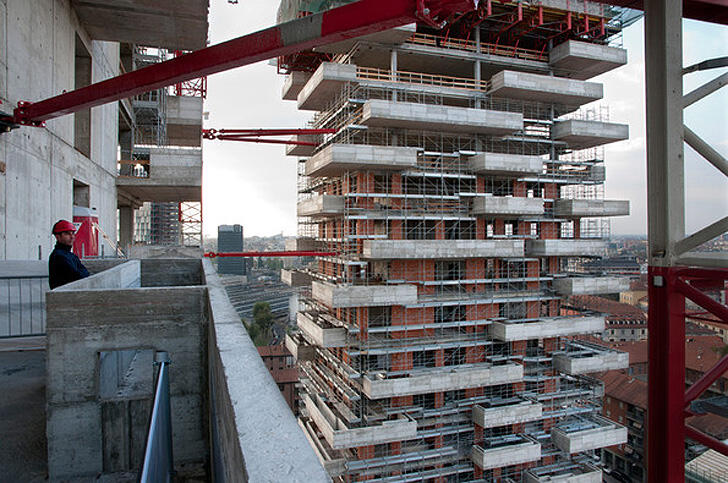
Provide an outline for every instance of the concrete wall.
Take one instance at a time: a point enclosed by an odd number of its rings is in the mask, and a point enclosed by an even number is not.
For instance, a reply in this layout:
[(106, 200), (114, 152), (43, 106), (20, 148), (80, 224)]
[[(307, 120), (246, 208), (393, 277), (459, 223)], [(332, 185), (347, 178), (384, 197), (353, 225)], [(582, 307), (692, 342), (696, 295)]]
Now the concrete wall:
[(479, 405), (474, 406), (472, 412), (472, 419), (474, 423), (484, 428), (490, 428), (532, 421), (541, 419), (542, 415), (542, 404), (529, 401), (524, 401), (520, 403), (494, 407), (485, 408)]
[(483, 469), (487, 469), (503, 467), (539, 460), (541, 457), (541, 444), (530, 440), (519, 444), (515, 444), (489, 449), (485, 449), (479, 446), (473, 445), (471, 457), (474, 464)]
[(336, 308), (371, 306), (382, 306), (411, 304), (417, 302), (417, 287), (413, 285), (375, 285), (367, 286), (335, 285), (317, 281), (312, 281), (312, 297), (329, 307)]
[(577, 239), (552, 239), (547, 240), (526, 240), (526, 252), (527, 256), (580, 256), (584, 257), (593, 256), (603, 256), (606, 252), (606, 242), (601, 240)]
[(561, 469), (557, 467), (552, 470), (535, 468), (524, 473), (525, 483), (602, 483), (602, 470), (590, 464), (573, 464)]
[(356, 65), (350, 64), (343, 64), (327, 62), (323, 62), (317, 69), (301, 90), (297, 97), (298, 107), (299, 110), (324, 110), (331, 101), (339, 92), (344, 84), (348, 82), (356, 83)]
[(475, 215), (540, 215), (544, 213), (543, 199), (539, 198), (517, 197), (489, 196), (480, 196), (473, 199), (471, 213)]
[(417, 148), (377, 146), (349, 144), (333, 144), (325, 147), (305, 162), (305, 172), (307, 176), (329, 176), (341, 174), (345, 171), (361, 169), (402, 170), (416, 166), (417, 160)]
[(363, 258), (368, 259), (427, 259), (431, 258), (438, 259), (490, 257), (501, 257), (505, 258), (522, 257), (524, 244), (523, 240), (364, 240), (363, 245)]
[[(40, 245), (44, 259), (48, 256), (55, 242), (50, 234), (50, 226), (60, 218), (72, 219), (73, 179), (89, 185), (89, 205), (97, 209), (100, 226), (112, 239), (116, 240), (116, 197), (115, 186), (118, 109), (115, 103), (91, 109), (90, 159), (74, 149), (74, 115), (68, 115), (50, 121), (42, 128), (22, 127), (0, 136), (0, 162), (5, 163), (5, 169), (0, 169), (0, 259), (35, 259)], [(96, 82), (118, 74), (119, 56), (118, 44), (90, 40), (68, 2), (45, 0), (27, 2), (2, 0), (0, 4), (0, 97), (3, 111), (11, 111), (20, 100), (35, 102), (74, 88), (75, 35), (78, 35), (92, 59), (91, 81)], [(107, 245), (104, 252), (111, 253), (112, 249)]]
[(208, 308), (210, 319), (210, 333), (209, 342), (210, 420), (213, 460), (214, 481), (229, 482), (284, 481), (314, 483), (331, 481), (305, 436), (241, 322), (209, 260), (203, 260), (204, 273), (209, 295)]
[(376, 399), (438, 392), (520, 382), (523, 378), (523, 366), (519, 364), (510, 364), (495, 366), (484, 364), (477, 365), (440, 367), (420, 371), (407, 377), (388, 379), (380, 379), (373, 376), (364, 376), (362, 380), (362, 388), (365, 395), (372, 399)]
[(170, 385), (175, 465), (178, 469), (204, 467), (208, 459), (207, 426), (207, 324), (206, 289), (201, 286), (155, 288), (122, 288), (124, 284), (140, 276), (144, 285), (143, 270), (139, 261), (130, 261), (113, 269), (67, 285), (47, 294), (47, 402), (48, 467), (51, 480), (137, 469), (149, 415), (151, 396), (118, 397), (111, 400), (100, 399), (100, 352), (132, 350), (168, 351), (172, 362), (170, 369)]
[(558, 337), (571, 335), (597, 333), (604, 330), (605, 322), (604, 317), (562, 317), (531, 322), (510, 322), (494, 321), (488, 330), (495, 340), (506, 341), (530, 340), (544, 338)]
[(559, 199), (554, 201), (554, 216), (579, 217), (612, 216), (622, 216), (629, 215), (630, 211), (630, 205), (628, 200), (597, 200), (575, 199)]
[(553, 354), (553, 366), (558, 371), (573, 375), (587, 374), (612, 370), (623, 369), (629, 367), (629, 354), (625, 352), (611, 351), (604, 351), (585, 356), (577, 357), (572, 357), (567, 353)]
[(479, 174), (502, 175), (538, 174), (542, 172), (543, 168), (543, 159), (537, 156), (536, 156), (482, 152), (468, 158), (469, 169)]
[(310, 286), (312, 282), (312, 276), (309, 274), (298, 270), (288, 269), (281, 269), (281, 280), (283, 283), (292, 287)]
[(341, 347), (346, 345), (346, 329), (339, 327), (327, 326), (329, 327), (323, 327), (318, 324), (311, 318), (305, 314), (299, 312), (297, 315), (297, 324), (300, 330), (305, 333), (307, 337), (319, 347)]
[(344, 212), (345, 201), (343, 196), (335, 195), (316, 195), (311, 198), (301, 201), (297, 203), (297, 216), (317, 216), (343, 214)]
[(630, 280), (628, 277), (572, 277), (568, 278), (556, 279), (552, 282), (553, 289), (561, 295), (567, 296), (571, 295), (600, 294), (617, 293), (629, 290)]
[(602, 84), (562, 78), (558, 77), (511, 71), (502, 71), (493, 76), (490, 81), (491, 85), (489, 93), (494, 96), (544, 102), (577, 105), (585, 104), (603, 98), (603, 88)]
[(203, 100), (201, 97), (183, 96), (168, 96), (166, 102), (167, 136), (167, 141), (169, 145), (178, 146), (201, 146), (201, 137), (203, 106)]
[(603, 418), (598, 419), (604, 423), (601, 427), (576, 431), (567, 432), (557, 427), (551, 429), (551, 437), (554, 444), (563, 451), (569, 454), (626, 443), (627, 441), (627, 430), (626, 428)]

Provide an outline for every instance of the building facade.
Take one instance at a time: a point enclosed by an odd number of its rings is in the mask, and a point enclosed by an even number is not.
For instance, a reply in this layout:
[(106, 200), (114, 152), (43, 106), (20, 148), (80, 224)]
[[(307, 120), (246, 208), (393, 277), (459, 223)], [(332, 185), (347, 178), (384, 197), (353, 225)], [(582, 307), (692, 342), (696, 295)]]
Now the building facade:
[[(286, 339), (301, 369), (301, 423), (335, 481), (543, 481), (568, 474), (601, 482), (595, 451), (627, 441), (627, 429), (601, 416), (602, 384), (589, 373), (627, 367), (627, 354), (570, 336), (601, 333), (605, 327), (604, 315), (583, 310), (564, 317), (560, 309), (566, 296), (622, 292), (630, 287), (627, 279), (588, 268), (605, 254), (609, 217), (629, 214), (629, 202), (604, 199), (604, 160), (600, 146), (628, 138), (628, 126), (607, 121), (605, 109), (579, 109), (602, 98), (602, 86), (587, 79), (627, 63), (625, 51), (606, 42), (619, 29), (608, 10), (596, 3), (543, 1), (528, 5), (487, 1), (488, 11), (467, 14), (445, 31), (415, 24), (281, 59), (277, 67), (287, 75), (282, 98), (296, 101), (299, 109), (314, 112), (310, 127), (335, 129), (337, 133), (313, 139), (319, 146), (292, 145), (287, 154), (299, 157), (298, 249), (324, 249), (337, 255), (317, 258), (306, 270), (285, 272), (284, 279), (303, 288), (296, 333)], [(279, 21), (309, 14), (321, 2), (283, 1)], [(549, 34), (551, 27), (574, 18), (602, 27), (576, 35), (573, 29)]]
[[(217, 250), (219, 253), (232, 252), (243, 252), (243, 227), (237, 224), (235, 225), (222, 225), (218, 226)], [(218, 273), (223, 274), (242, 275), (246, 275), (245, 264), (245, 259), (241, 257), (220, 257), (218, 261)]]

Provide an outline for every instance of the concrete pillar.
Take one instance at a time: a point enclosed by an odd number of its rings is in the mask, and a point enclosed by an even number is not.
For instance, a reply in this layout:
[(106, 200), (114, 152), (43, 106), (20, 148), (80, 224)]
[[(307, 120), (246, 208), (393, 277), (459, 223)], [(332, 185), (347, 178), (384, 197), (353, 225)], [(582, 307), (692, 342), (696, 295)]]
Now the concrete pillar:
[(132, 244), (134, 231), (134, 219), (133, 208), (129, 206), (124, 207), (119, 207), (119, 246), (125, 250)]
[[(398, 52), (396, 49), (392, 49), (390, 59), (390, 70), (392, 74), (392, 81), (396, 81), (397, 77), (398, 65)], [(398, 96), (396, 91), (394, 91), (392, 96), (392, 100), (396, 102)]]

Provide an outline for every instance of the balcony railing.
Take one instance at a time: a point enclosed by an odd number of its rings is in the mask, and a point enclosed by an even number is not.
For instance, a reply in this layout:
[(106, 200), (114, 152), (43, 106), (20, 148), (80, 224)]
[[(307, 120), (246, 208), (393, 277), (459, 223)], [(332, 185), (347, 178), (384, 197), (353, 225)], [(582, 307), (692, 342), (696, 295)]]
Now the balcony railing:
[[(478, 52), (478, 46), (476, 42), (464, 39), (448, 38), (439, 36), (420, 33), (415, 33), (407, 42), (415, 44), (467, 51), (474, 52)], [(519, 58), (528, 60), (545, 61), (542, 51), (485, 43), (480, 43), (480, 53), (490, 55), (495, 55)]]

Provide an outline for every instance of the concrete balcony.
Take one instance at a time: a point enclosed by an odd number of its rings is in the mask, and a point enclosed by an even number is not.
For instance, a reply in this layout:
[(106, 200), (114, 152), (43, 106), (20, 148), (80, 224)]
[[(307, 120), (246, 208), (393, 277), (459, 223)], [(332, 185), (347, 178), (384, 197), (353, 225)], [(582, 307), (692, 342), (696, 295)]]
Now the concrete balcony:
[(472, 215), (502, 216), (542, 215), (544, 211), (543, 199), (539, 198), (516, 197), (486, 196), (473, 199), (471, 211)]
[(343, 64), (327, 62), (323, 62), (309, 79), (300, 91), (297, 97), (298, 110), (324, 110), (338, 94), (343, 86), (348, 82), (357, 83), (356, 70), (356, 65), (350, 64)]
[(367, 42), (379, 44), (399, 45), (409, 39), (416, 31), (416, 24), (410, 24), (367, 35), (316, 47), (313, 50), (317, 52), (335, 53), (348, 53), (357, 42)]
[(554, 140), (566, 142), (571, 149), (584, 149), (624, 140), (628, 139), (629, 135), (629, 126), (625, 124), (621, 124), (598, 121), (570, 119), (568, 120), (555, 122), (552, 131)]
[(296, 237), (298, 238), (287, 239), (285, 242), (285, 249), (288, 251), (320, 251), (326, 249), (326, 244), (311, 237)]
[(364, 240), (362, 259), (442, 259), (475, 258), (483, 257), (494, 258), (512, 258), (524, 256), (524, 240)]
[(147, 170), (139, 176), (120, 175), (116, 179), (116, 183), (120, 205), (127, 205), (129, 200), (139, 203), (147, 201), (152, 202), (166, 202), (201, 201), (202, 155), (202, 150), (195, 148), (176, 149), (170, 148), (150, 148), (150, 158)]
[(613, 422), (601, 416), (590, 416), (571, 420), (551, 429), (551, 438), (553, 443), (564, 452), (571, 454), (627, 443), (627, 428)]
[(333, 195), (317, 195), (302, 201), (297, 204), (297, 216), (321, 217), (341, 215), (344, 213), (345, 201), (343, 196)]
[(342, 347), (346, 345), (346, 329), (331, 324), (321, 317), (315, 317), (300, 311), (297, 315), (297, 324), (299, 328), (309, 340), (319, 347), (329, 348), (334, 347)]
[(471, 459), (474, 464), (485, 470), (495, 468), (501, 468), (530, 462), (537, 461), (541, 458), (541, 445), (537, 441), (525, 436), (520, 436), (515, 439), (505, 441), (499, 444), (495, 444), (489, 447), (483, 447), (479, 445), (472, 445)]
[(575, 106), (588, 103), (603, 98), (603, 88), (602, 84), (569, 79), (558, 77), (506, 70), (496, 74), (490, 79), (491, 86), (489, 94), (495, 97), (501, 97), (549, 103), (557, 103)]
[(525, 474), (525, 483), (602, 483), (602, 469), (587, 463), (569, 462), (565, 462), (559, 465), (552, 465), (530, 469)]
[(494, 339), (506, 342), (576, 335), (597, 333), (604, 330), (605, 322), (604, 317), (589, 317), (562, 317), (543, 319), (531, 322), (505, 321), (494, 321), (489, 330)]
[(553, 48), (549, 55), (549, 64), (556, 70), (559, 75), (577, 79), (585, 80), (619, 67), (627, 63), (627, 53), (625, 49), (603, 45), (589, 43), (573, 40), (569, 40)]
[(289, 269), (281, 269), (281, 281), (285, 284), (292, 287), (299, 287), (310, 286), (312, 282), (312, 276), (305, 272), (299, 270)]
[(291, 334), (286, 334), (284, 343), (287, 350), (293, 355), (294, 361), (312, 361), (315, 355), (315, 347), (311, 345), (304, 339), (300, 333), (295, 333)]
[(478, 364), (455, 366), (448, 366), (415, 370), (411, 370), (410, 376), (388, 379), (385, 374), (373, 374), (365, 375), (362, 379), (362, 389), (365, 395), (371, 399), (377, 399), (430, 393), (504, 384), (523, 381), (523, 365), (510, 363), (505, 365), (493, 366), (489, 364)]
[(550, 239), (546, 240), (527, 240), (525, 246), (525, 252), (527, 256), (563, 256), (594, 257), (603, 256), (606, 250), (606, 242), (601, 240), (577, 239)]
[(281, 98), (284, 100), (297, 100), (299, 94), (312, 75), (310, 72), (297, 71), (293, 71), (286, 76), (284, 82), (281, 93)]
[(555, 369), (561, 372), (573, 375), (578, 375), (619, 369), (623, 369), (629, 367), (629, 353), (617, 351), (594, 344), (583, 342), (569, 342), (566, 351), (561, 353), (554, 353), (553, 358), (553, 365)]
[(553, 280), (552, 285), (553, 289), (562, 296), (578, 295), (603, 294), (617, 293), (629, 290), (630, 280), (628, 277), (570, 277)]
[(307, 160), (305, 166), (305, 175), (310, 176), (337, 176), (342, 174), (346, 171), (363, 170), (369, 169), (376, 170), (388, 170), (392, 171), (403, 170), (416, 167), (417, 161), (417, 148), (379, 146), (348, 144), (333, 144), (326, 147)]
[[(308, 157), (314, 154), (316, 146), (312, 145), (290, 144), (285, 146), (286, 155), (291, 156)], [(298, 142), (302, 142), (313, 143), (317, 142), (317, 136), (305, 134), (298, 134), (291, 137), (290, 140)]]
[(166, 108), (167, 130), (167, 144), (174, 146), (186, 146), (197, 147), (201, 146), (202, 132), (203, 101), (202, 97), (182, 96), (168, 96)]
[(475, 173), (480, 174), (498, 176), (509, 176), (516, 177), (528, 174), (540, 174), (543, 170), (543, 159), (537, 156), (495, 153), (484, 152), (469, 157), (468, 162), (470, 169)]
[(530, 401), (523, 401), (519, 403), (492, 407), (484, 407), (480, 405), (474, 405), (472, 412), (472, 420), (475, 424), (484, 428), (491, 428), (538, 420), (542, 418), (542, 404)]
[(597, 200), (575, 199), (558, 199), (554, 201), (554, 215), (557, 217), (574, 218), (587, 217), (600, 217), (625, 216), (630, 214), (630, 204), (628, 200)]
[(308, 415), (320, 431), (332, 449), (339, 449), (401, 441), (415, 438), (417, 434), (417, 422), (405, 417), (395, 420), (384, 421), (381, 425), (356, 428), (351, 428), (340, 418), (335, 415), (318, 395), (311, 396), (305, 392), (302, 397)]
[(85, 30), (93, 40), (120, 42), (156, 47), (162, 47), (171, 50), (196, 50), (206, 47), (208, 30), (208, 0), (193, 0), (182, 2), (175, 0), (160, 0), (153, 2), (141, 0), (129, 0), (122, 2), (110, 2), (106, 0), (88, 0), (81, 2), (74, 2), (73, 8)]
[(364, 104), (361, 124), (373, 127), (389, 127), (444, 132), (459, 132), (473, 134), (505, 135), (521, 130), (523, 126), (523, 116), (519, 113), (437, 105), (371, 99)]
[(413, 285), (371, 285), (367, 286), (345, 285), (335, 285), (323, 282), (312, 281), (312, 297), (328, 307), (335, 308), (400, 305), (417, 303), (417, 287)]

